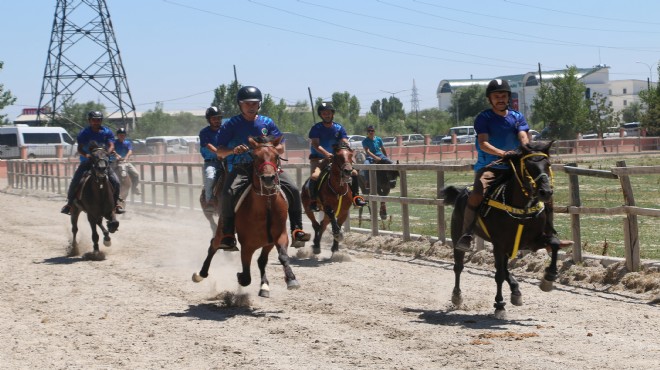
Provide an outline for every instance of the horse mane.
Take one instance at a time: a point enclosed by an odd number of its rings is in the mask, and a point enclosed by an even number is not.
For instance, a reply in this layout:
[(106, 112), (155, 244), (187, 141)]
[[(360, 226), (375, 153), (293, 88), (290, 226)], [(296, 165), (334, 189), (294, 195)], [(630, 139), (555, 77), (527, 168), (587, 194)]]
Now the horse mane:
[(266, 136), (252, 136), (252, 139), (256, 142), (260, 144), (264, 144), (269, 143), (275, 140), (277, 138), (276, 137), (272, 135), (268, 135)]
[(542, 152), (548, 154), (549, 154), (549, 150), (552, 145), (553, 145), (554, 141), (531, 141), (525, 145), (521, 146), (521, 149), (526, 152)]
[(353, 150), (348, 144), (343, 141), (341, 141), (337, 144), (334, 144), (333, 147), (334, 151), (336, 152), (343, 149), (350, 150), (348, 151), (353, 152)]

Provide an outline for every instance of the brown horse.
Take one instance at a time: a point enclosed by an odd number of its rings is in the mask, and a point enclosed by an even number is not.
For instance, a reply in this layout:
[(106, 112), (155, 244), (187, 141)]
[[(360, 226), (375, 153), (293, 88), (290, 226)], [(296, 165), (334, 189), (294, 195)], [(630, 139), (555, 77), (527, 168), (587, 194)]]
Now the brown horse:
[(320, 241), (323, 233), (330, 223), (333, 235), (332, 253), (337, 252), (339, 248), (339, 242), (343, 240), (343, 235), (341, 228), (348, 216), (352, 205), (353, 194), (351, 190), (351, 174), (353, 170), (353, 149), (342, 143), (335, 147), (329, 171), (323, 171), (318, 182), (318, 193), (324, 216), (320, 224), (316, 219), (315, 214), (310, 208), (310, 198), (307, 181), (303, 188), (301, 196), (305, 213), (311, 221), (315, 232), (313, 244), (313, 254), (321, 254)]
[[(84, 176), (71, 208), (71, 219), (73, 239), (72, 240), (72, 247), (77, 251), (77, 244), (76, 237), (78, 229), (77, 224), (80, 212), (85, 212), (91, 228), (94, 254), (99, 254), (99, 235), (96, 228), (97, 226), (102, 230), (104, 237), (104, 246), (111, 246), (111, 239), (109, 234), (114, 232), (118, 229), (119, 223), (116, 219), (114, 211), (114, 204), (112, 187), (108, 177), (109, 162), (107, 150), (99, 147), (95, 147), (90, 143), (91, 153), (92, 169)], [(106, 229), (103, 225), (104, 217), (108, 220)]]
[[(503, 281), (507, 281), (511, 290), (511, 304), (522, 305), (522, 295), (517, 281), (508, 270), (508, 259), (516, 256), (518, 250), (536, 250), (548, 247), (551, 253), (551, 261), (547, 268), (540, 286), (543, 291), (550, 291), (558, 275), (557, 266), (557, 256), (560, 245), (547, 245), (543, 233), (546, 221), (544, 202), (548, 202), (553, 195), (552, 176), (549, 152), (552, 142), (533, 142), (521, 147), (519, 154), (506, 159), (513, 170), (513, 174), (498, 185), (494, 185), (480, 208), (474, 230), (475, 234), (492, 243), (495, 260), (497, 292), (495, 298), (495, 317), (505, 318), (505, 303), (502, 294)], [(469, 193), (468, 189), (449, 186), (443, 190), (445, 203), (454, 204), (451, 223), (451, 240), (456, 241), (461, 237), (464, 213)], [(455, 283), (451, 301), (458, 307), (463, 303), (460, 286), (460, 276), (463, 269), (465, 252), (454, 249), (454, 263)]]
[[(256, 250), (261, 248), (261, 253), (257, 261), (261, 276), (261, 283), (259, 296), (269, 297), (269, 282), (265, 272), (269, 253), (276, 246), (279, 260), (283, 267), (287, 289), (296, 289), (300, 286), (290, 266), (288, 252), (289, 237), (286, 224), (288, 205), (286, 198), (279, 184), (279, 155), (275, 147), (280, 144), (281, 138), (264, 137), (266, 138), (249, 138), (253, 161), (252, 166), (252, 182), (239, 201), (235, 217), (237, 237), (241, 247), (242, 272), (237, 273), (238, 282), (242, 286), (248, 286), (251, 282), (250, 267), (253, 254)], [(198, 282), (207, 277), (212, 257), (219, 248), (222, 237), (222, 229), (218, 228), (209, 248), (207, 257), (200, 272), (193, 274), (193, 281)]]

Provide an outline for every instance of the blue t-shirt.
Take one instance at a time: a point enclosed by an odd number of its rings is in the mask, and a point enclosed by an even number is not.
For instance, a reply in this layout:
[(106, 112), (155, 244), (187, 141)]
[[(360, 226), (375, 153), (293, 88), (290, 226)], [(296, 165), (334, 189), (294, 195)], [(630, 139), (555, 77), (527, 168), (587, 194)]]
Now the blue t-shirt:
[[(330, 153), (334, 152), (333, 145), (339, 144), (342, 140), (348, 138), (347, 134), (344, 128), (341, 124), (335, 122), (329, 127), (324, 126), (322, 122), (317, 122), (310, 130), (308, 136), (311, 139), (319, 139), (319, 143), (321, 147)], [(320, 153), (313, 147), (310, 148), (310, 157), (317, 158), (325, 158), (325, 156)]]
[[(106, 149), (109, 147), (110, 143), (114, 143), (115, 139), (113, 132), (108, 127), (101, 126), (99, 132), (94, 132), (90, 126), (89, 126), (80, 131), (77, 137), (77, 142), (79, 146), (85, 153), (90, 154), (89, 145), (90, 141), (95, 141), (100, 146)], [(80, 156), (80, 161), (83, 162), (87, 160), (87, 158), (83, 156)]]
[[(529, 127), (524, 117), (520, 112), (513, 110), (508, 110), (507, 115), (503, 117), (497, 114), (491, 109), (482, 112), (475, 118), (474, 127), (477, 134), (489, 134), (488, 142), (497, 148), (506, 151), (517, 149), (521, 144), (518, 137), (520, 131), (528, 131)], [(495, 161), (501, 159), (501, 157), (484, 152), (480, 147), (477, 140), (476, 147), (478, 154), (478, 158), (474, 168), (475, 172)], [(500, 164), (492, 166), (495, 168), (507, 168), (507, 164)]]
[(217, 155), (206, 147), (209, 143), (217, 148), (219, 146), (218, 141), (218, 134), (220, 131), (220, 129), (213, 131), (209, 125), (199, 132), (200, 144), (200, 152), (202, 156), (205, 160), (213, 160), (217, 159)]
[[(272, 136), (276, 138), (282, 136), (282, 134), (271, 118), (266, 116), (258, 115), (254, 121), (248, 121), (241, 115), (236, 115), (222, 125), (218, 133), (218, 145), (230, 148), (234, 148), (242, 144), (249, 146), (248, 137), (259, 137)], [(252, 158), (249, 152), (239, 154), (232, 154), (227, 157), (228, 170), (232, 172), (234, 164), (243, 164), (252, 162)]]
[(385, 157), (384, 153), (380, 150), (384, 145), (382, 140), (379, 136), (375, 136), (373, 140), (368, 137), (362, 140), (362, 146), (367, 148), (371, 153), (381, 158)]
[(123, 141), (115, 140), (115, 152), (119, 154), (122, 158), (125, 158), (129, 151), (132, 151), (132, 144), (130, 140), (125, 140)]

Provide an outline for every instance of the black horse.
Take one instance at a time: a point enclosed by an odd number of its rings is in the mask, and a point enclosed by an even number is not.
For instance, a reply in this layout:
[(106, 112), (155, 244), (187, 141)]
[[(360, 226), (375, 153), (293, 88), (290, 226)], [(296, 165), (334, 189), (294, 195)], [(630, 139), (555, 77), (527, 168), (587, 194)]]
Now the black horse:
[[(505, 318), (505, 303), (502, 294), (502, 284), (506, 280), (511, 290), (511, 304), (522, 305), (522, 296), (517, 280), (508, 272), (508, 259), (516, 256), (518, 250), (537, 250), (543, 248), (551, 248), (551, 263), (547, 266), (540, 288), (545, 291), (550, 291), (557, 276), (557, 256), (560, 245), (547, 245), (542, 234), (546, 223), (546, 216), (543, 202), (549, 201), (553, 194), (552, 174), (549, 153), (552, 142), (532, 142), (520, 148), (518, 154), (503, 159), (513, 168), (513, 175), (498, 184), (493, 185), (481, 206), (474, 228), (475, 234), (492, 243), (495, 260), (497, 291), (494, 304), (496, 317)], [(469, 193), (468, 189), (449, 186), (443, 190), (445, 203), (454, 205), (451, 222), (451, 237), (454, 242), (461, 237), (464, 213)], [(458, 307), (462, 302), (460, 283), (460, 276), (464, 266), (465, 253), (454, 248), (454, 262), (455, 284), (452, 296), (452, 303)]]
[[(99, 235), (96, 228), (98, 226), (102, 230), (104, 237), (104, 246), (111, 246), (111, 239), (109, 234), (117, 231), (119, 224), (114, 213), (115, 209), (115, 205), (113, 197), (113, 190), (109, 178), (109, 162), (107, 150), (90, 143), (92, 169), (84, 175), (78, 190), (71, 209), (71, 219), (73, 239), (72, 240), (72, 247), (75, 252), (77, 249), (77, 244), (76, 237), (78, 229), (77, 224), (80, 212), (85, 212), (91, 228), (93, 245), (95, 255), (99, 255)], [(103, 225), (104, 217), (108, 220), (106, 229)]]
[[(376, 172), (377, 181), (376, 182), (376, 193), (381, 196), (385, 196), (389, 195), (390, 191), (396, 187), (397, 180), (400, 175), (398, 171), (392, 170), (381, 170)], [(369, 180), (361, 171), (358, 178), (361, 194), (370, 194), (370, 187)], [(381, 220), (386, 220), (388, 216), (386, 202), (381, 202), (379, 213)], [(366, 160), (366, 156), (363, 152), (359, 152), (356, 156), (356, 163), (364, 164)], [(358, 217), (361, 223), (363, 209), (359, 208), (359, 217)], [(371, 213), (371, 207), (368, 205), (369, 212)], [(395, 164), (399, 164), (398, 160)]]

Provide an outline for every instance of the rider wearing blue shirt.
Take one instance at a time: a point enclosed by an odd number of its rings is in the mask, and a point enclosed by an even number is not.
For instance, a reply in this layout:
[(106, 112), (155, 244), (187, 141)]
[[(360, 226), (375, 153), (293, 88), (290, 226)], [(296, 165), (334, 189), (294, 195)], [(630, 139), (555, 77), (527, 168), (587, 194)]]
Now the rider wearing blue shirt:
[[(334, 147), (343, 141), (349, 148), (348, 137), (344, 128), (340, 123), (334, 122), (334, 116), (335, 110), (330, 102), (322, 102), (317, 109), (317, 113), (321, 117), (322, 121), (313, 125), (309, 132), (308, 136), (311, 141), (310, 156), (309, 155), (311, 175), (308, 184), (308, 188), (310, 196), (310, 209), (313, 211), (320, 211), (317, 204), (318, 192), (318, 180), (322, 170), (330, 164), (334, 151)], [(357, 171), (353, 170), (352, 175), (351, 188), (353, 195), (353, 203), (357, 206), (361, 207), (366, 205), (364, 198), (359, 195), (359, 185), (357, 175)]]
[[(74, 174), (68, 189), (67, 196), (67, 204), (61, 209), (61, 213), (70, 214), (72, 204), (75, 197), (76, 191), (84, 173), (92, 168), (93, 164), (89, 159), (91, 155), (89, 146), (92, 141), (103, 147), (111, 154), (114, 150), (114, 144), (115, 138), (113, 133), (109, 128), (102, 126), (103, 114), (99, 111), (92, 111), (87, 114), (89, 126), (80, 131), (77, 137), (77, 151), (80, 156), (80, 163)], [(124, 213), (123, 208), (118, 204), (120, 189), (120, 183), (114, 171), (109, 166), (108, 170), (109, 180), (112, 186), (116, 214), (120, 214)]]
[(138, 171), (130, 161), (133, 152), (132, 142), (126, 139), (127, 131), (123, 128), (118, 128), (116, 134), (114, 160), (121, 161), (123, 160), (128, 174), (131, 179), (132, 191), (136, 195), (141, 195), (138, 185), (140, 180)]
[[(529, 142), (529, 127), (523, 115), (519, 112), (509, 109), (509, 103), (511, 95), (511, 88), (506, 80), (496, 79), (489, 82), (486, 91), (486, 95), (492, 108), (481, 113), (475, 118), (474, 127), (477, 134), (476, 148), (478, 152), (478, 158), (474, 167), (475, 177), (473, 188), (468, 199), (463, 222), (463, 234), (459, 240), (455, 242), (455, 249), (466, 252), (471, 250), (472, 232), (477, 210), (481, 204), (488, 187), (495, 181), (511, 174), (512, 170), (505, 162), (499, 160), (510, 154), (514, 154), (519, 147)], [(553, 225), (552, 199), (544, 205), (547, 219), (544, 234), (550, 244), (559, 243)]]
[(223, 167), (222, 162), (218, 157), (217, 153), (217, 149), (219, 145), (218, 140), (218, 134), (221, 124), (223, 113), (216, 107), (210, 107), (205, 111), (205, 116), (209, 126), (205, 127), (199, 132), (200, 144), (200, 152), (204, 160), (204, 193), (207, 206), (212, 207), (212, 205), (209, 205), (213, 197), (213, 187), (217, 176), (222, 176)]
[[(367, 127), (367, 137), (361, 142), (366, 155), (365, 164), (393, 164), (392, 160), (389, 159), (382, 140), (380, 137), (375, 135), (375, 128), (372, 124)], [(367, 170), (363, 170), (363, 177), (367, 183), (369, 178)]]
[[(236, 246), (234, 219), (235, 215), (234, 210), (235, 201), (250, 184), (253, 170), (253, 161), (249, 151), (248, 138), (269, 136), (278, 137), (283, 135), (270, 117), (257, 115), (262, 101), (261, 90), (253, 86), (244, 86), (237, 92), (237, 101), (241, 114), (233, 117), (220, 127), (218, 138), (217, 156), (226, 158), (229, 173), (224, 185), (222, 198), (223, 234), (220, 249), (232, 251), (239, 250)], [(310, 235), (302, 230), (302, 211), (300, 193), (292, 180), (286, 172), (280, 172), (279, 177), (279, 182), (287, 198), (289, 205), (288, 211), (293, 242), (291, 246), (298, 248), (304, 246), (304, 242), (310, 240)], [(283, 153), (283, 147), (281, 142), (276, 148), (280, 154)]]

